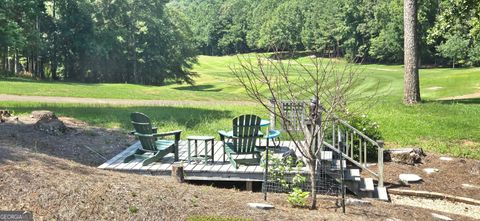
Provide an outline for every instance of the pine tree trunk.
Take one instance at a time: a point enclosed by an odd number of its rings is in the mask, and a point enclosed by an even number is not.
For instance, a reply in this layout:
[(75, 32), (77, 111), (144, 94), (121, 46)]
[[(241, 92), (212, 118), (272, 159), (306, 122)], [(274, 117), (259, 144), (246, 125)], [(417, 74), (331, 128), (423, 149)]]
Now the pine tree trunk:
[(419, 103), (421, 100), (420, 93), (418, 68), (419, 64), (418, 57), (417, 25), (417, 0), (405, 0), (404, 3), (404, 64), (405, 68), (404, 73), (404, 103), (408, 105), (413, 104)]

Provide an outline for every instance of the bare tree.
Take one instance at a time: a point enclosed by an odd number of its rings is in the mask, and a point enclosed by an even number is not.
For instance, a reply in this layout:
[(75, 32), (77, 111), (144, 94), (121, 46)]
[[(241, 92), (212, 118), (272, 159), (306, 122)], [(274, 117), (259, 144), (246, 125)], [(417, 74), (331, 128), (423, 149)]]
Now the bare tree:
[(415, 104), (421, 101), (420, 93), (418, 68), (419, 64), (418, 53), (417, 28), (417, 0), (405, 0), (404, 3), (404, 103), (408, 105)]
[[(347, 104), (360, 96), (356, 86), (360, 83), (361, 77), (358, 65), (332, 59), (313, 58), (308, 62), (303, 63), (288, 59), (284, 61), (272, 59), (266, 56), (258, 55), (254, 57), (239, 57), (239, 65), (231, 68), (232, 71), (249, 96), (258, 102), (285, 125), (300, 125), (302, 130), (284, 129), (287, 135), (304, 158), (310, 174), (311, 192), (311, 209), (316, 208), (316, 186), (317, 166), (320, 155), (321, 147), (327, 135), (327, 129), (331, 127), (337, 116), (341, 116), (353, 112), (348, 110)], [(287, 116), (281, 108), (281, 102), (287, 100), (293, 102), (302, 102), (313, 97), (310, 108), (310, 113), (303, 122), (291, 122), (295, 121), (303, 121), (301, 117), (295, 117)]]

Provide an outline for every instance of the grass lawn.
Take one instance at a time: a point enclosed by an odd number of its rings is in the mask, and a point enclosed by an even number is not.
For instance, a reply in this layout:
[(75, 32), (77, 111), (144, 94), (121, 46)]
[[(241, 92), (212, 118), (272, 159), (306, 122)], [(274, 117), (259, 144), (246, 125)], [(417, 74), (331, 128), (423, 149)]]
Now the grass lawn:
[(150, 107), (142, 107), (130, 106), (126, 107), (102, 105), (64, 104), (46, 104), (31, 102), (6, 102), (0, 105), (0, 109), (5, 108), (13, 110), (15, 115), (28, 115), (32, 110), (45, 109), (53, 111), (60, 116), (72, 117), (87, 122), (92, 125), (109, 128), (119, 128), (127, 130), (133, 129), (129, 117), (130, 113), (137, 111), (147, 114), (152, 120), (155, 125), (159, 127), (161, 131), (178, 130), (183, 130), (182, 138), (191, 135), (216, 135), (218, 130), (225, 130), (231, 128), (233, 118), (244, 113), (253, 113), (263, 117), (268, 117), (265, 111), (258, 107), (252, 106), (224, 106), (218, 105), (200, 106), (172, 106)]
[[(242, 88), (236, 84), (228, 66), (237, 63), (236, 56), (213, 57), (209, 56), (199, 56), (199, 63), (193, 68), (199, 75), (194, 86), (183, 85), (149, 86), (126, 84), (88, 84), (57, 82), (43, 82), (12, 78), (0, 80), (0, 93), (26, 95), (65, 96), (103, 98), (181, 100), (207, 100), (218, 101), (219, 105), (199, 106), (153, 107), (125, 107), (55, 104), (3, 102), (0, 107), (14, 110), (23, 115), (34, 109), (51, 109), (60, 115), (71, 116), (99, 126), (118, 128), (130, 128), (127, 115), (133, 111), (141, 111), (150, 115), (164, 130), (181, 129), (185, 131), (184, 135), (199, 134), (216, 134), (217, 129), (226, 129), (231, 124), (230, 119), (242, 113), (255, 113), (267, 118), (265, 110), (258, 106), (229, 106), (221, 105), (222, 100), (247, 100)], [(362, 65), (361, 69), (367, 77), (362, 85), (362, 91), (369, 91), (379, 82), (379, 103), (366, 113), (380, 124), (380, 128), (388, 147), (407, 146), (419, 146), (429, 150), (459, 156), (465, 156), (480, 159), (480, 99), (476, 98), (454, 101), (436, 101), (440, 98), (470, 94), (480, 91), (480, 68), (455, 69), (441, 68), (420, 70), (423, 103), (409, 108), (401, 103), (403, 88), (403, 68), (398, 65)], [(305, 62), (306, 58), (300, 58), (300, 62)]]

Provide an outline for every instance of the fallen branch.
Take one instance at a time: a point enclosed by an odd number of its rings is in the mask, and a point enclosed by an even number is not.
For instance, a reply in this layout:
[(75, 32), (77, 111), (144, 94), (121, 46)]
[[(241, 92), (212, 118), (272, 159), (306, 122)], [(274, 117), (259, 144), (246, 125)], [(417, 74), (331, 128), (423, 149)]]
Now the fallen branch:
[(455, 196), (447, 194), (439, 193), (436, 192), (422, 191), (406, 190), (398, 189), (387, 189), (390, 194), (407, 196), (411, 196), (427, 198), (438, 199), (444, 199), (455, 202), (460, 202), (472, 205), (475, 205), (480, 206), (480, 200), (476, 200), (471, 198)]
[(108, 160), (108, 159), (98, 152), (89, 147), (85, 145), (83, 145), (84, 147), (96, 154), (102, 158), (102, 159), (107, 160)]

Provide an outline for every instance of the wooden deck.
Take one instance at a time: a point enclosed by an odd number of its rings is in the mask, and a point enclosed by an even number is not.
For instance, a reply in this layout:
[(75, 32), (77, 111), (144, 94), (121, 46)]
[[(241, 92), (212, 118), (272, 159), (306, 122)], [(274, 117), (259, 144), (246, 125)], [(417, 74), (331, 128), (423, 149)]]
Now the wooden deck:
[[(231, 166), (227, 158), (223, 163), (223, 157), (222, 142), (216, 141), (214, 147), (214, 164), (210, 161), (206, 164), (202, 161), (193, 161), (188, 164), (187, 141), (180, 141), (179, 146), (179, 160), (184, 164), (185, 180), (192, 180), (225, 181), (262, 181), (264, 169), (259, 165), (242, 165), (237, 169)], [(132, 173), (150, 175), (167, 176), (171, 175), (172, 164), (174, 163), (174, 155), (171, 153), (164, 157), (161, 162), (152, 163), (146, 166), (142, 166), (142, 162), (139, 158), (126, 163), (123, 162), (126, 157), (132, 153), (141, 144), (137, 142), (97, 168)], [(273, 150), (275, 155), (281, 155), (293, 147), (293, 143), (286, 141), (282, 141), (279, 147), (269, 149)], [(204, 153), (204, 145), (199, 143), (198, 153)], [(246, 156), (238, 156), (239, 159)]]

